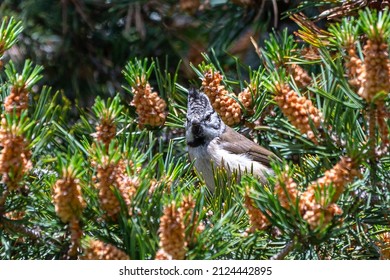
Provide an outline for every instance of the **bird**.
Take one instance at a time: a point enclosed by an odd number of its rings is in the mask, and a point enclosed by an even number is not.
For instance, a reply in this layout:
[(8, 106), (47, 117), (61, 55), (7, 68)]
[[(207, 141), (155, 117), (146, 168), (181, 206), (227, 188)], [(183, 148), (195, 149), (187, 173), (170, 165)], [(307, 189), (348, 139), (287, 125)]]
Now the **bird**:
[(271, 160), (280, 160), (274, 153), (257, 144), (236, 131), (232, 128), (225, 124), (218, 114), (213, 108), (207, 95), (195, 88), (188, 89), (188, 102), (185, 126), (186, 130), (185, 134), (186, 138), (188, 152), (190, 160), (194, 162), (194, 166), (196, 170), (203, 178), (208, 188), (211, 192), (215, 191), (214, 169), (221, 168), (226, 170), (230, 178), (234, 172), (239, 180), (243, 172), (247, 173), (249, 172), (258, 178), (261, 183), (267, 184), (267, 176), (274, 175), (271, 165)]

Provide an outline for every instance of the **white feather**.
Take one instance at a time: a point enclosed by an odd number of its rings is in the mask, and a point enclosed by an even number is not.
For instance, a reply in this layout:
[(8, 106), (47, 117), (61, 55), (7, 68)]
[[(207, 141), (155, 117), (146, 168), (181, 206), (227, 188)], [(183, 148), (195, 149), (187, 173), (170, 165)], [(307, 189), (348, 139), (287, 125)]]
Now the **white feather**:
[(251, 173), (256, 175), (260, 178), (265, 178), (265, 174), (269, 174), (270, 170), (260, 163), (254, 161), (242, 154), (232, 154), (221, 148), (218, 142), (217, 137), (208, 144), (194, 148), (189, 146), (188, 150), (191, 160), (195, 160), (194, 165), (196, 169), (203, 177), (207, 185), (212, 192), (215, 188), (214, 175), (215, 166), (223, 166), (228, 173), (230, 175), (236, 171), (239, 178), (243, 173)]

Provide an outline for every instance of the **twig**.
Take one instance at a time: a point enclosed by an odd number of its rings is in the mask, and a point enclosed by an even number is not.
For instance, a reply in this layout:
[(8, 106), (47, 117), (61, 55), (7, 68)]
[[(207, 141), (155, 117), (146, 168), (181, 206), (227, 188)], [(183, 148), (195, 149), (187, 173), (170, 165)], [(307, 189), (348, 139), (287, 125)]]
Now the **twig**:
[(40, 239), (42, 236), (40, 230), (41, 229), (31, 229), (27, 228), (23, 225), (19, 224), (17, 224), (6, 219), (1, 217), (0, 216), (1, 222), (5, 228), (5, 229), (10, 230), (14, 232), (17, 232), (29, 237), (34, 240)]
[(68, 1), (66, 0), (61, 0), (62, 12), (62, 34), (66, 34), (68, 32), (67, 15), (67, 7)]
[(274, 28), (276, 28), (278, 24), (278, 7), (276, 1), (277, 0), (272, 0), (274, 15)]
[(85, 7), (84, 3), (79, 1), (80, 0), (71, 0), (71, 1), (75, 7), (76, 11), (81, 17), (84, 22), (89, 26), (89, 28), (93, 29), (94, 28), (93, 24), (86, 13), (85, 12)]
[(133, 4), (130, 4), (128, 7), (125, 23), (125, 30), (126, 34), (130, 30), (132, 21), (134, 6)]
[(295, 243), (294, 241), (290, 241), (280, 252), (271, 257), (271, 260), (281, 260), (285, 258), (293, 249), (295, 245)]
[(57, 245), (61, 242), (57, 240), (56, 241), (58, 244), (56, 244), (51, 240), (47, 239), (42, 233), (42, 230), (38, 227), (31, 229), (21, 224), (17, 224), (13, 221), (11, 221), (5, 218), (0, 216), (0, 227), (3, 227), (4, 230), (15, 232), (21, 234), (30, 238), (35, 241), (48, 244), (52, 246), (59, 246)]
[(250, 38), (251, 42), (255, 49), (256, 54), (258, 55), (261, 60), (263, 57), (260, 49), (255, 39), (251, 36)]
[(377, 170), (376, 155), (376, 140), (375, 129), (376, 123), (377, 111), (373, 104), (371, 104), (371, 105), (368, 110), (369, 110), (368, 115), (368, 134), (369, 132), (368, 147), (369, 148), (368, 155), (369, 163), (371, 167), (370, 177), (371, 181), (371, 183), (374, 187), (376, 184), (376, 174)]

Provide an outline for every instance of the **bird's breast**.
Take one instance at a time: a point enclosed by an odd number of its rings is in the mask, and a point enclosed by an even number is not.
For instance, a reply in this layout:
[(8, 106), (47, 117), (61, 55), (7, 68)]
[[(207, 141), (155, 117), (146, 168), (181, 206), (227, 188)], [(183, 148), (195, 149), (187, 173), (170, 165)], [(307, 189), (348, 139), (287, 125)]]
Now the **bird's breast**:
[(221, 160), (218, 152), (215, 151), (219, 148), (215, 144), (216, 140), (212, 140), (212, 141), (203, 145), (196, 147), (188, 147), (188, 151), (191, 161), (194, 161), (194, 166), (198, 173), (200, 173), (204, 180), (207, 186), (212, 190), (215, 188), (214, 177), (213, 171), (215, 166), (220, 166)]
[(215, 167), (222, 167), (230, 174), (236, 171), (238, 178), (244, 172), (248, 172), (254, 174), (260, 179), (265, 182), (265, 174), (270, 174), (271, 170), (259, 162), (251, 160), (246, 154), (234, 154), (229, 152), (222, 148), (218, 138), (213, 139), (209, 144), (193, 148), (189, 147), (189, 153), (191, 160), (194, 160), (194, 165), (196, 169), (203, 177), (208, 187), (212, 189), (215, 189), (214, 178), (214, 173)]

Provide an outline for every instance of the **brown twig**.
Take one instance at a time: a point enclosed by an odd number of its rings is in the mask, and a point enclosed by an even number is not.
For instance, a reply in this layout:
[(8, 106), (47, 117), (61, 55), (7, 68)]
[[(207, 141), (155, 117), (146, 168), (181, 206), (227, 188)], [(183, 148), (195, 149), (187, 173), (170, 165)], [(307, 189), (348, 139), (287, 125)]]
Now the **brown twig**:
[(81, 16), (82, 20), (87, 24), (89, 28), (93, 29), (93, 27), (94, 27), (92, 22), (89, 18), (85, 11), (84, 11), (86, 8), (83, 2), (81, 2), (78, 0), (71, 0), (75, 8), (77, 13)]
[(23, 225), (22, 224), (18, 224), (7, 219), (3, 217), (0, 217), (0, 221), (3, 226), (8, 230), (19, 233), (28, 237), (34, 240), (40, 239), (42, 237), (40, 229), (31, 229), (27, 228)]
[(278, 253), (271, 257), (271, 260), (281, 260), (285, 258), (294, 248), (295, 246), (295, 242), (293, 241), (289, 241), (286, 246)]
[(376, 148), (375, 150), (376, 142), (376, 137), (375, 133), (377, 112), (376, 107), (374, 104), (370, 104), (372, 105), (368, 108), (368, 131), (369, 135), (368, 140), (368, 155), (369, 163), (371, 167), (372, 168), (370, 173), (371, 181), (372, 185), (375, 185), (376, 177), (376, 172), (377, 168), (376, 163)]

